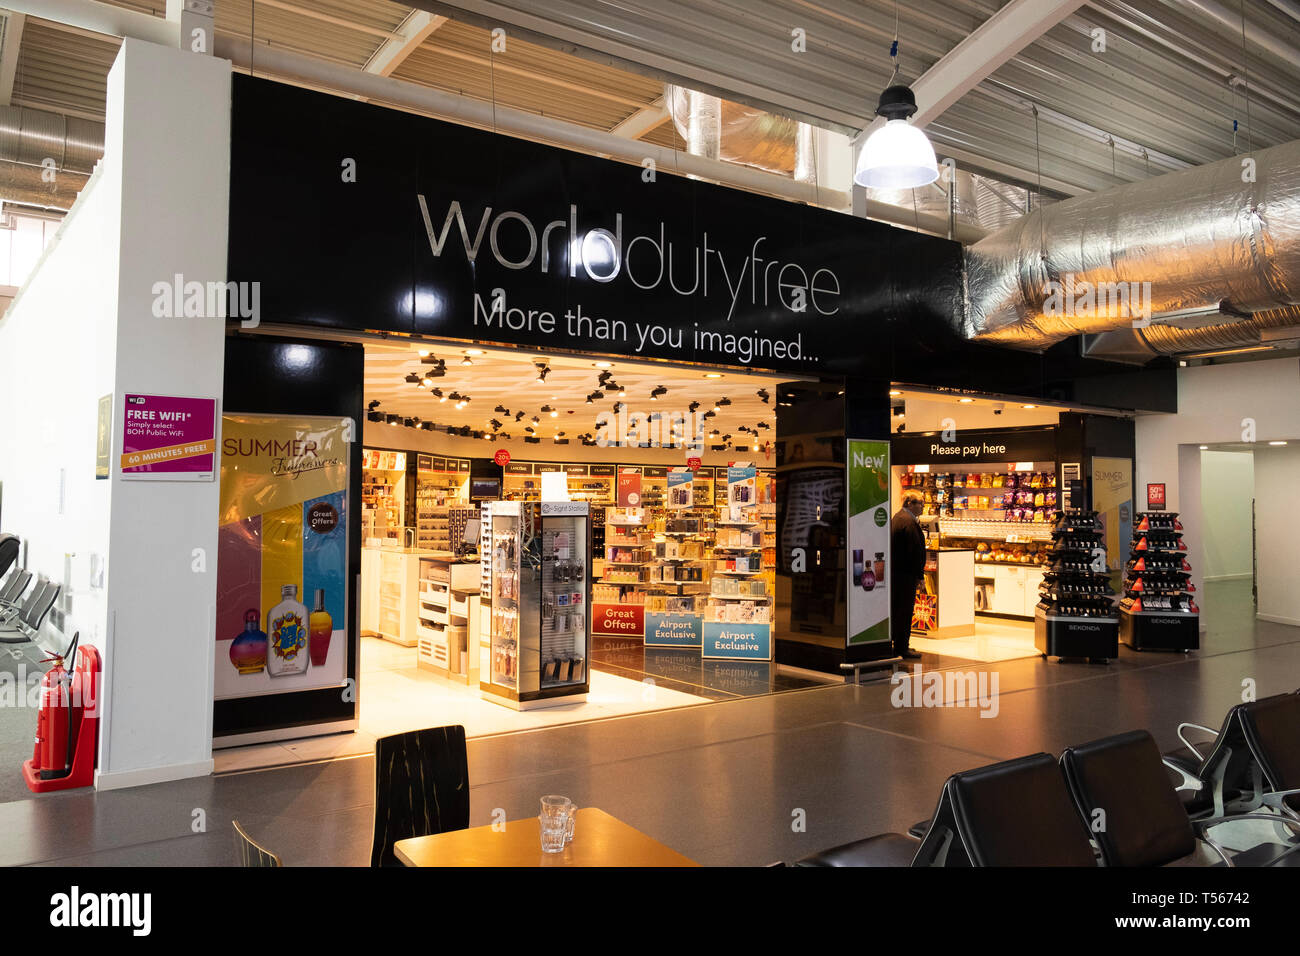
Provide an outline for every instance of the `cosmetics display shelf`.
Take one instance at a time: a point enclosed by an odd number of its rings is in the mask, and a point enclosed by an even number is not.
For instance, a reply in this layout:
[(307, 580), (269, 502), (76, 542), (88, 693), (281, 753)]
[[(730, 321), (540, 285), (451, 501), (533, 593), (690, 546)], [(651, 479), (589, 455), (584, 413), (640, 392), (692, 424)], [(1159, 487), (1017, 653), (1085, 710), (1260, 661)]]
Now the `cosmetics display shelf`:
[(740, 623), (771, 624), (769, 575), (764, 571), (762, 557), (763, 524), (757, 505), (739, 506), (732, 504), (726, 520), (718, 519), (712, 561), (707, 570), (712, 579), (708, 593), (709, 604), (705, 610), (705, 621), (712, 623)]
[(1103, 527), (1095, 511), (1071, 510), (1055, 513), (1052, 523), (1052, 544), (1048, 551), (1050, 562), (1045, 568), (1040, 589), (1041, 598), (1035, 611), (1035, 646), (1043, 657), (1082, 657), (1096, 662), (1118, 657), (1119, 622), (1107, 571)]
[(1173, 512), (1143, 512), (1135, 516), (1129, 560), (1125, 570), (1124, 595), (1120, 602), (1121, 640), (1135, 650), (1191, 651), (1199, 648), (1199, 609), (1193, 596), (1195, 587), (1191, 580), (1191, 566), (1186, 558), (1187, 551), (1178, 514)]

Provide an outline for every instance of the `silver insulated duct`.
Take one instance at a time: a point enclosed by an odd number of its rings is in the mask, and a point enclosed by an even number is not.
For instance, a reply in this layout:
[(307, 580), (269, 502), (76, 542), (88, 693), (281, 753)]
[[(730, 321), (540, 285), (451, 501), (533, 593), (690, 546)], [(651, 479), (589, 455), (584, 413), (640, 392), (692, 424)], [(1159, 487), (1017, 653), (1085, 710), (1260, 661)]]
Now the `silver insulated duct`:
[(29, 108), (6, 106), (0, 108), (0, 161), (40, 167), (52, 161), (55, 169), (90, 174), (103, 153), (105, 128), (102, 123)]
[[(1074, 334), (1127, 330), (1126, 339), (1147, 354), (1176, 349), (1179, 337), (1236, 341), (1253, 333), (1232, 334), (1232, 326), (1250, 322), (1249, 313), (1266, 313), (1256, 324), (1272, 324), (1300, 302), (1300, 145), (1299, 141), (1042, 207), (966, 249), (967, 336), (1026, 349), (1043, 349)], [(1214, 328), (1178, 328), (1185, 319), (1169, 313), (1202, 313), (1194, 320), (1204, 327), (1206, 315), (1221, 307), (1225, 315), (1213, 315)]]

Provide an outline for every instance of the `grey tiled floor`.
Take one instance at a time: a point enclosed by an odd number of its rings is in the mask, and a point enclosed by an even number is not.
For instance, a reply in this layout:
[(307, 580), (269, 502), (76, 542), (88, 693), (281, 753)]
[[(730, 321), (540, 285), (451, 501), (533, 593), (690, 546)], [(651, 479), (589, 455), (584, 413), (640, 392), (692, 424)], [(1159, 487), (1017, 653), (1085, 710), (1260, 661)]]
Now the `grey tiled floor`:
[[(969, 667), (998, 674), (1001, 695), (996, 719), (981, 718), (977, 708), (895, 709), (888, 684), (819, 688), (469, 741), (472, 825), (486, 824), (498, 806), (511, 818), (535, 814), (541, 793), (565, 793), (581, 805), (598, 806), (705, 865), (756, 865), (797, 856), (875, 832), (902, 829), (930, 813), (944, 778), (955, 771), (1139, 727), (1150, 729), (1163, 750), (1178, 746), (1174, 728), (1182, 719), (1217, 724), (1228, 707), (1240, 700), (1243, 679), (1255, 679), (1260, 697), (1300, 687), (1300, 629), (1254, 621), (1247, 590), (1236, 583), (1206, 595), (1208, 637), (1200, 654), (1185, 655), (1136, 654), (1122, 647), (1120, 660), (1104, 666), (1024, 660)], [(229, 823), (233, 816), (292, 865), (366, 865), (370, 853), (373, 762), (362, 758), (101, 793), (80, 792), (0, 804), (0, 864), (219, 865), (234, 862)], [(807, 832), (792, 832), (791, 814), (806, 811)], [(206, 832), (193, 833), (196, 810), (203, 813)]]

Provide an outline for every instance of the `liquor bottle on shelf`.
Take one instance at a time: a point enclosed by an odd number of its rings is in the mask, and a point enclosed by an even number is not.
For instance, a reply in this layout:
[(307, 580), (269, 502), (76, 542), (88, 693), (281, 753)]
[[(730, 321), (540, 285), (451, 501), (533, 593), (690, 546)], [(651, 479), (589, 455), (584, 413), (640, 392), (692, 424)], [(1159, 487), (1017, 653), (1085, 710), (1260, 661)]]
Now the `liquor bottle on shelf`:
[(1052, 544), (1047, 550), (1049, 563), (1039, 587), (1040, 598), (1035, 615), (1035, 645), (1044, 657), (1084, 657), (1090, 660), (1106, 660), (1118, 656), (1118, 619), (1110, 584), (1104, 541), (1104, 529), (1095, 511), (1071, 510), (1056, 513), (1051, 523)]
[(1191, 580), (1191, 566), (1186, 557), (1188, 548), (1183, 539), (1183, 527), (1177, 512), (1146, 512), (1136, 514), (1132, 532), (1131, 556), (1125, 570), (1124, 595), (1120, 603), (1122, 641), (1136, 650), (1190, 651), (1199, 648), (1199, 610), (1194, 595), (1195, 587)]

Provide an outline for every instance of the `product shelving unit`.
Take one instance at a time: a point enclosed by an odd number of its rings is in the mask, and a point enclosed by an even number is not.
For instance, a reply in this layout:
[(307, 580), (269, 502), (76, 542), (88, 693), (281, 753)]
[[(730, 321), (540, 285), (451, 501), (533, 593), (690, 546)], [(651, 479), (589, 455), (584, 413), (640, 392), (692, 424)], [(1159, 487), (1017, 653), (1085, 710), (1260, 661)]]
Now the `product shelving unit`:
[[(764, 523), (760, 499), (762, 488), (755, 469), (743, 464), (732, 468), (728, 478), (726, 504), (716, 521), (710, 586), (704, 622), (704, 656), (745, 657), (752, 659), (770, 659), (772, 614), (771, 597), (771, 573), (763, 567)], [(718, 643), (719, 639), (734, 645), (736, 634), (753, 638), (744, 642), (759, 647), (766, 643), (766, 656), (761, 652), (731, 654), (732, 647)]]
[[(460, 539), (454, 538), (449, 520), (452, 506), (465, 505), (468, 501), (469, 463), (467, 459), (446, 458), (423, 454), (416, 456), (414, 510), (412, 525), (417, 529), (417, 546), (434, 550), (457, 550), (454, 546)], [(413, 478), (408, 472), (408, 482)]]
[(405, 516), (406, 472), (406, 454), (401, 452), (365, 449), (363, 453), (362, 496), (362, 516), (363, 538), (395, 538), (400, 536)]
[(915, 491), (923, 495), (924, 514), (953, 520), (994, 524), (1047, 525), (1057, 508), (1058, 498), (1056, 474), (1045, 466), (1035, 471), (1002, 470), (977, 470), (962, 472), (909, 471), (901, 476), (902, 491)]
[(1124, 596), (1120, 602), (1120, 629), (1123, 642), (1135, 650), (1191, 651), (1199, 648), (1199, 610), (1193, 597), (1194, 587), (1190, 580), (1191, 567), (1186, 559), (1187, 547), (1182, 538), (1182, 525), (1176, 512), (1144, 512), (1135, 516), (1130, 557), (1125, 573)]
[(584, 700), (589, 690), (587, 628), (590, 610), (586, 582), (590, 543), (589, 512), (586, 502), (529, 502), (509, 501), (492, 503), (490, 643), (480, 667), (479, 687), (484, 698), (520, 710)]
[(1040, 600), (1035, 613), (1035, 646), (1043, 657), (1087, 658), (1091, 661), (1103, 661), (1118, 657), (1119, 621), (1107, 570), (1103, 528), (1095, 510), (1071, 510), (1055, 514), (1052, 531), (1051, 563), (1044, 573)]

